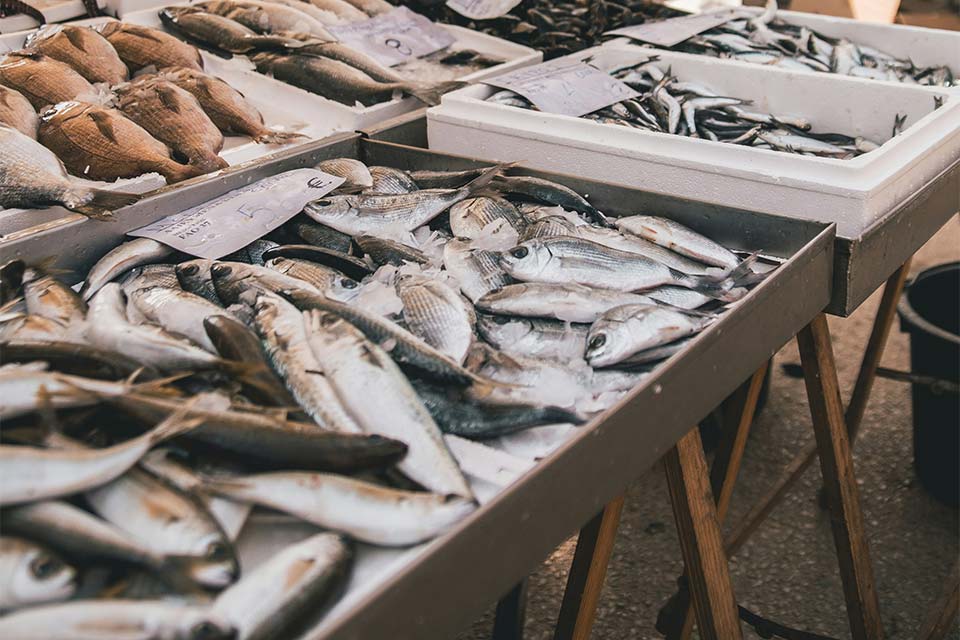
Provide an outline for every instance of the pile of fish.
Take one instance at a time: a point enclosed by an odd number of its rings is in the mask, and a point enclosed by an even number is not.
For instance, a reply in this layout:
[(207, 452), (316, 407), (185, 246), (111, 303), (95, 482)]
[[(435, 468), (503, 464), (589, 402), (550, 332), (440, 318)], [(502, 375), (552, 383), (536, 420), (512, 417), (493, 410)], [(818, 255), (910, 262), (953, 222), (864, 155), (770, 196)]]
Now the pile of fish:
[(159, 30), (110, 20), (93, 28), (70, 25), (49, 25), (29, 36), (24, 49), (6, 54), (0, 62), (0, 207), (37, 207), (58, 204), (85, 212), (107, 212), (132, 201), (133, 196), (101, 192), (72, 177), (109, 182), (156, 172), (172, 183), (226, 167), (219, 155), (226, 135), (245, 135), (260, 143), (283, 143), (298, 135), (268, 130), (259, 111), (224, 81), (203, 73), (199, 50)]
[[(751, 100), (721, 95), (703, 84), (682, 80), (656, 64), (658, 57), (652, 57), (608, 72), (642, 94), (583, 116), (598, 123), (620, 125), (642, 130), (685, 136), (804, 155), (843, 159), (850, 159), (879, 148), (879, 144), (864, 138), (837, 133), (820, 133), (812, 131), (812, 123), (801, 117), (769, 114), (750, 110)], [(502, 90), (486, 99), (502, 105), (535, 110), (533, 104), (512, 91)], [(901, 132), (906, 117), (897, 116), (893, 128), (894, 137)]]
[(547, 60), (601, 44), (606, 31), (646, 22), (680, 16), (684, 13), (649, 0), (625, 0), (621, 2), (606, 0), (577, 0), (562, 2), (546, 0), (523, 0), (502, 17), (486, 20), (470, 20), (442, 3), (425, 0), (414, 0), (403, 3), (437, 21), (455, 24), (541, 50)]
[[(279, 230), (220, 260), (192, 259), (146, 237), (124, 242), (100, 258), (75, 292), (45, 267), (14, 260), (0, 268), (0, 496), (3, 524), (0, 555), (0, 637), (74, 639), (93, 627), (99, 640), (130, 637), (133, 629), (151, 628), (151, 638), (273, 638), (322, 609), (349, 576), (354, 542), (397, 548), (432, 540), (473, 511), (478, 505), (457, 443), (490, 442), (542, 425), (578, 424), (615, 402), (764, 277), (756, 255), (743, 258), (675, 221), (642, 214), (609, 219), (577, 192), (545, 179), (505, 173), (505, 166), (457, 171), (407, 171), (339, 157), (317, 167), (346, 179), (341, 189), (313, 203)], [(234, 543), (253, 508), (274, 510), (324, 530), (242, 574)]]
[(336, 40), (327, 27), (366, 20), (396, 8), (382, 0), (213, 0), (196, 4), (172, 6), (162, 9), (159, 14), (164, 24), (174, 32), (222, 54), (246, 54), (259, 71), (289, 84), (349, 106), (375, 104), (387, 101), (400, 94), (412, 95), (428, 104), (437, 104), (442, 94), (462, 85), (453, 78), (502, 62), (470, 50), (443, 50), (394, 68), (386, 67), (373, 58)]
[(777, 18), (777, 0), (769, 0), (765, 12), (752, 18), (739, 18), (693, 37), (677, 45), (675, 49), (686, 52), (733, 59), (802, 72), (826, 72), (871, 79), (933, 86), (950, 87), (957, 85), (957, 78), (949, 66), (918, 67), (912, 60), (896, 57), (876, 48), (844, 38), (832, 38), (807, 27), (794, 25)]

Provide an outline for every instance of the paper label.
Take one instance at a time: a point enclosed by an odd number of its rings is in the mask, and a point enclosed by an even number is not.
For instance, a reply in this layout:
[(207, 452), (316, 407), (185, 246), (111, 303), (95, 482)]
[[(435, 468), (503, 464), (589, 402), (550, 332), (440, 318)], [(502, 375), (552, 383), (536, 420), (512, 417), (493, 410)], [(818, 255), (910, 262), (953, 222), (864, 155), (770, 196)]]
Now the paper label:
[(412, 59), (422, 57), (448, 47), (455, 42), (454, 36), (447, 30), (405, 7), (399, 7), (386, 13), (363, 21), (327, 26), (328, 31), (343, 43), (368, 55), (387, 66), (394, 66)]
[(672, 47), (698, 34), (726, 23), (741, 16), (740, 11), (728, 9), (715, 12), (686, 16), (629, 26), (606, 32), (605, 35), (616, 35), (625, 36), (631, 39), (663, 47)]
[(475, 20), (485, 20), (492, 19), (504, 16), (512, 9), (520, 4), (521, 0), (446, 0), (446, 6), (463, 16)]
[(227, 193), (206, 203), (129, 232), (130, 236), (150, 238), (194, 256), (209, 259), (218, 259), (242, 248), (276, 228), (301, 211), (306, 204), (331, 192), (344, 182), (344, 178), (331, 175), (316, 169), (302, 168), (275, 175)]
[(524, 68), (481, 82), (510, 90), (524, 97), (544, 112), (578, 117), (641, 94), (621, 81), (600, 70), (576, 60), (558, 59), (546, 63)]

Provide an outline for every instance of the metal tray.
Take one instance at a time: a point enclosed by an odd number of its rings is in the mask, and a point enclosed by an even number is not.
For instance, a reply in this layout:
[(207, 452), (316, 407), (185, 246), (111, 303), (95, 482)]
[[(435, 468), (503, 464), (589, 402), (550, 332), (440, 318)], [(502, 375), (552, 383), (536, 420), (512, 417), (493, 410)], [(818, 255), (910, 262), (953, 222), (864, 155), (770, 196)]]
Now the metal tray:
[[(952, 164), (926, 183), (919, 186), (913, 194), (890, 211), (858, 230), (855, 234), (837, 235), (836, 242), (833, 287), (833, 296), (826, 310), (830, 315), (849, 316), (913, 254), (941, 228), (960, 208), (960, 157)], [(424, 148), (428, 148), (425, 113), (424, 109), (361, 131), (363, 135), (372, 139)], [(703, 203), (704, 210), (714, 209), (713, 205)], [(822, 214), (825, 221), (832, 222), (828, 214)]]
[[(552, 550), (661, 457), (680, 438), (829, 303), (835, 230), (833, 225), (778, 217), (655, 195), (590, 180), (518, 168), (517, 172), (553, 179), (589, 196), (598, 207), (611, 214), (628, 214), (643, 208), (655, 209), (736, 248), (758, 249), (787, 261), (737, 305), (637, 387), (624, 400), (579, 429), (566, 442), (445, 535), (412, 551), (374, 551), (389, 568), (370, 575), (367, 567), (357, 567), (362, 589), (349, 587), (345, 597), (303, 637), (311, 639), (449, 638), (545, 559)], [(268, 174), (338, 156), (354, 156), (369, 163), (408, 168), (458, 169), (487, 163), (354, 136), (297, 150), (267, 165), (252, 167), (170, 194), (159, 194), (133, 207), (129, 216), (112, 223), (84, 222), (45, 230), (38, 238), (27, 236), (11, 247), (0, 245), (0, 261), (18, 255), (31, 260), (57, 253), (61, 264), (80, 271), (120, 240), (124, 231), (193, 205)], [(257, 517), (247, 544), (259, 547), (250, 554), (262, 557), (270, 553), (267, 539), (282, 540), (286, 529), (297, 529), (288, 520)], [(240, 542), (243, 554), (245, 530)]]

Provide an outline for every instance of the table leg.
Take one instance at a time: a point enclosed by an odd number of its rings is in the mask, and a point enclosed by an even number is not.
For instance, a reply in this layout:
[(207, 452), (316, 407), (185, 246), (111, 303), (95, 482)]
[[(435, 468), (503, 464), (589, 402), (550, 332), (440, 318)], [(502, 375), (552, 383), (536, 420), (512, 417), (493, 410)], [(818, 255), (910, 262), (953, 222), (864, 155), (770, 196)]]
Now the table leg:
[(528, 579), (524, 578), (513, 587), (497, 604), (492, 635), (492, 640), (522, 640), (523, 636), (526, 610)]
[(554, 640), (589, 640), (608, 563), (611, 556), (625, 496), (621, 495), (612, 501), (580, 531), (554, 635)]
[(743, 638), (726, 555), (724, 551), (716, 507), (710, 487), (707, 466), (698, 429), (691, 429), (664, 458), (667, 479), (684, 562), (688, 570), (690, 590), (695, 610), (700, 637), (706, 640), (734, 640)]
[(877, 640), (883, 637), (877, 597), (854, 472), (849, 438), (844, 420), (843, 410), (827, 319), (821, 314), (798, 334), (797, 338), (804, 372), (808, 398), (830, 513), (852, 636), (856, 640)]

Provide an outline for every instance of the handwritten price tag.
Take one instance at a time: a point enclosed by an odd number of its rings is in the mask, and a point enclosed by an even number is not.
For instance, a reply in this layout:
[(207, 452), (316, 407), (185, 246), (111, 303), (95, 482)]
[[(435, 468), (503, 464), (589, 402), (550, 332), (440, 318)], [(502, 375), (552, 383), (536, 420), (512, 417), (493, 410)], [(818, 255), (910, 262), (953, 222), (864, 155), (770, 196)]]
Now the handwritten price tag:
[(382, 64), (392, 66), (439, 51), (454, 43), (455, 39), (451, 33), (422, 16), (404, 7), (399, 7), (384, 14), (363, 21), (327, 26), (328, 31), (343, 43), (372, 57)]
[(482, 81), (487, 84), (513, 91), (530, 101), (540, 110), (545, 112), (579, 117), (627, 99), (638, 96), (638, 92), (604, 72), (576, 60), (557, 59), (543, 64), (525, 68)]
[(729, 9), (715, 12), (686, 16), (629, 26), (606, 32), (605, 35), (620, 35), (628, 38), (663, 47), (672, 47), (698, 34), (726, 23), (740, 16), (740, 12)]
[(446, 6), (466, 17), (475, 20), (486, 20), (501, 17), (519, 4), (522, 0), (447, 0)]
[(188, 254), (207, 259), (217, 259), (244, 247), (282, 224), (301, 211), (306, 204), (331, 192), (344, 182), (344, 178), (333, 176), (316, 169), (304, 168), (282, 173), (229, 192), (206, 203), (160, 220), (142, 228), (129, 232), (130, 236), (151, 238)]

